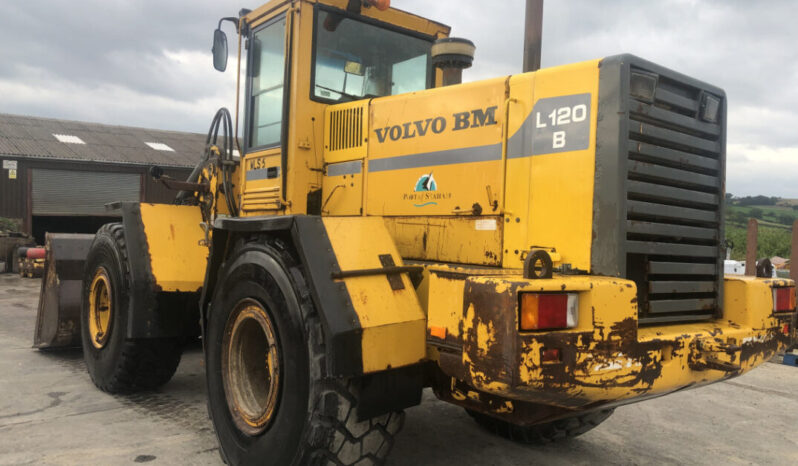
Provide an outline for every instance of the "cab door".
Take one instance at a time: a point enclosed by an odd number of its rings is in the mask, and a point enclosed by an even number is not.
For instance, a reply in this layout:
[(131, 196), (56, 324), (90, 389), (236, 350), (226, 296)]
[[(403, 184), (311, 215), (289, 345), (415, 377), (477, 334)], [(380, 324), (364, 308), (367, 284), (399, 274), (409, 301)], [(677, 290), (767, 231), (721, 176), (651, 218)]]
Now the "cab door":
[(245, 150), (243, 165), (245, 172), (241, 209), (243, 216), (273, 214), (283, 208), (284, 186), (286, 119), (285, 105), (288, 100), (286, 93), (286, 49), (288, 29), (286, 15), (283, 13), (253, 28), (248, 39), (249, 49), (247, 68), (245, 126), (244, 132)]

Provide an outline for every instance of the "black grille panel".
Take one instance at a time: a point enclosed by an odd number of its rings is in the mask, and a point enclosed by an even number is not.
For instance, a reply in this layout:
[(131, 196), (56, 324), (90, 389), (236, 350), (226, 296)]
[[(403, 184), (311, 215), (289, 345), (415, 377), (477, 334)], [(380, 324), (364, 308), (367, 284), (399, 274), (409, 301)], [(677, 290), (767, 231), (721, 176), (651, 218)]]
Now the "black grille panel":
[(330, 151), (343, 150), (362, 146), (364, 142), (363, 127), (363, 107), (350, 108), (338, 110), (330, 112), (330, 128), (328, 146)]
[(630, 95), (626, 96), (628, 123), (628, 138), (622, 146), (626, 149), (626, 177), (625, 210), (626, 215), (624, 252), (626, 260), (626, 277), (635, 281), (638, 286), (639, 323), (687, 322), (710, 319), (718, 316), (722, 303), (722, 206), (724, 191), (725, 142), (724, 133), (725, 106), (721, 105), (716, 122), (705, 121), (704, 106), (708, 94), (722, 102), (723, 97), (702, 88), (698, 82), (681, 82), (675, 73), (669, 76), (666, 70), (643, 69), (632, 65), (628, 80), (635, 72), (657, 77), (654, 99)]

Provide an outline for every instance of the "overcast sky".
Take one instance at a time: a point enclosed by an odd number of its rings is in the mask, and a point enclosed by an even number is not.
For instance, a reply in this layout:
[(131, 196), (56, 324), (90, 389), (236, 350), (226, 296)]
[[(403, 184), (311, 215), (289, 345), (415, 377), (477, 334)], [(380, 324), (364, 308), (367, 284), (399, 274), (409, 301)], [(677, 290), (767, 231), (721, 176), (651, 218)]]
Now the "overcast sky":
[[(221, 74), (212, 69), (210, 51), (212, 32), (220, 16), (235, 16), (241, 7), (256, 8), (258, 3), (221, 0), (3, 0), (0, 24), (0, 112), (205, 133), (217, 107), (234, 107), (234, 73)], [(729, 101), (727, 191), (739, 195), (763, 194), (798, 198), (798, 32), (798, 2), (790, 0), (751, 1), (737, 0), (547, 0), (544, 7), (543, 67), (629, 52), (726, 89)], [(453, 35), (472, 39), (477, 45), (475, 66), (464, 74), (467, 81), (521, 72), (524, 0), (393, 0), (393, 6), (449, 24)]]

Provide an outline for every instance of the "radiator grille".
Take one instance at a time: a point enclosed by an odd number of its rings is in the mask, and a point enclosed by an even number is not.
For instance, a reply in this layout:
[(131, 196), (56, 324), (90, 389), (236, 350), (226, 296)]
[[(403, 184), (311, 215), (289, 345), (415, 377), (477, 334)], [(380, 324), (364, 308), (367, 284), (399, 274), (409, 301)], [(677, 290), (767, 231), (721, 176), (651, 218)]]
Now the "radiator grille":
[[(719, 315), (722, 298), (723, 268), (721, 243), (723, 239), (722, 216), (724, 165), (724, 107), (722, 98), (693, 85), (680, 82), (677, 78), (660, 75), (632, 66), (630, 75), (641, 73), (657, 78), (654, 99), (633, 95), (631, 90), (628, 99), (628, 139), (626, 143), (626, 226), (625, 230), (626, 276), (638, 284), (639, 323), (687, 322), (711, 319)], [(708, 98), (720, 100), (717, 122), (707, 122), (702, 113)]]
[(363, 125), (363, 107), (358, 107), (332, 111), (330, 114), (330, 126), (328, 146), (330, 151), (335, 151), (360, 147), (364, 144)]

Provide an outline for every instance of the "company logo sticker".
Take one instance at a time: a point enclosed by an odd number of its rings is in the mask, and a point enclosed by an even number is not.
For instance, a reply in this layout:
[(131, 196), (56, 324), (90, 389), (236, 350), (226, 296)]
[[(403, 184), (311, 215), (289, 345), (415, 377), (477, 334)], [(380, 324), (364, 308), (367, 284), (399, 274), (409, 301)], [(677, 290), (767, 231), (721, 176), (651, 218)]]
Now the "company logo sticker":
[(415, 207), (421, 207), (437, 205), (437, 200), (447, 199), (451, 198), (451, 193), (444, 193), (438, 192), (438, 186), (432, 172), (421, 176), (416, 182), (412, 193), (407, 193), (403, 195), (403, 200), (413, 201)]
[(437, 191), (437, 184), (434, 178), (432, 172), (421, 176), (417, 182), (414, 189), (415, 192), (430, 191)]

